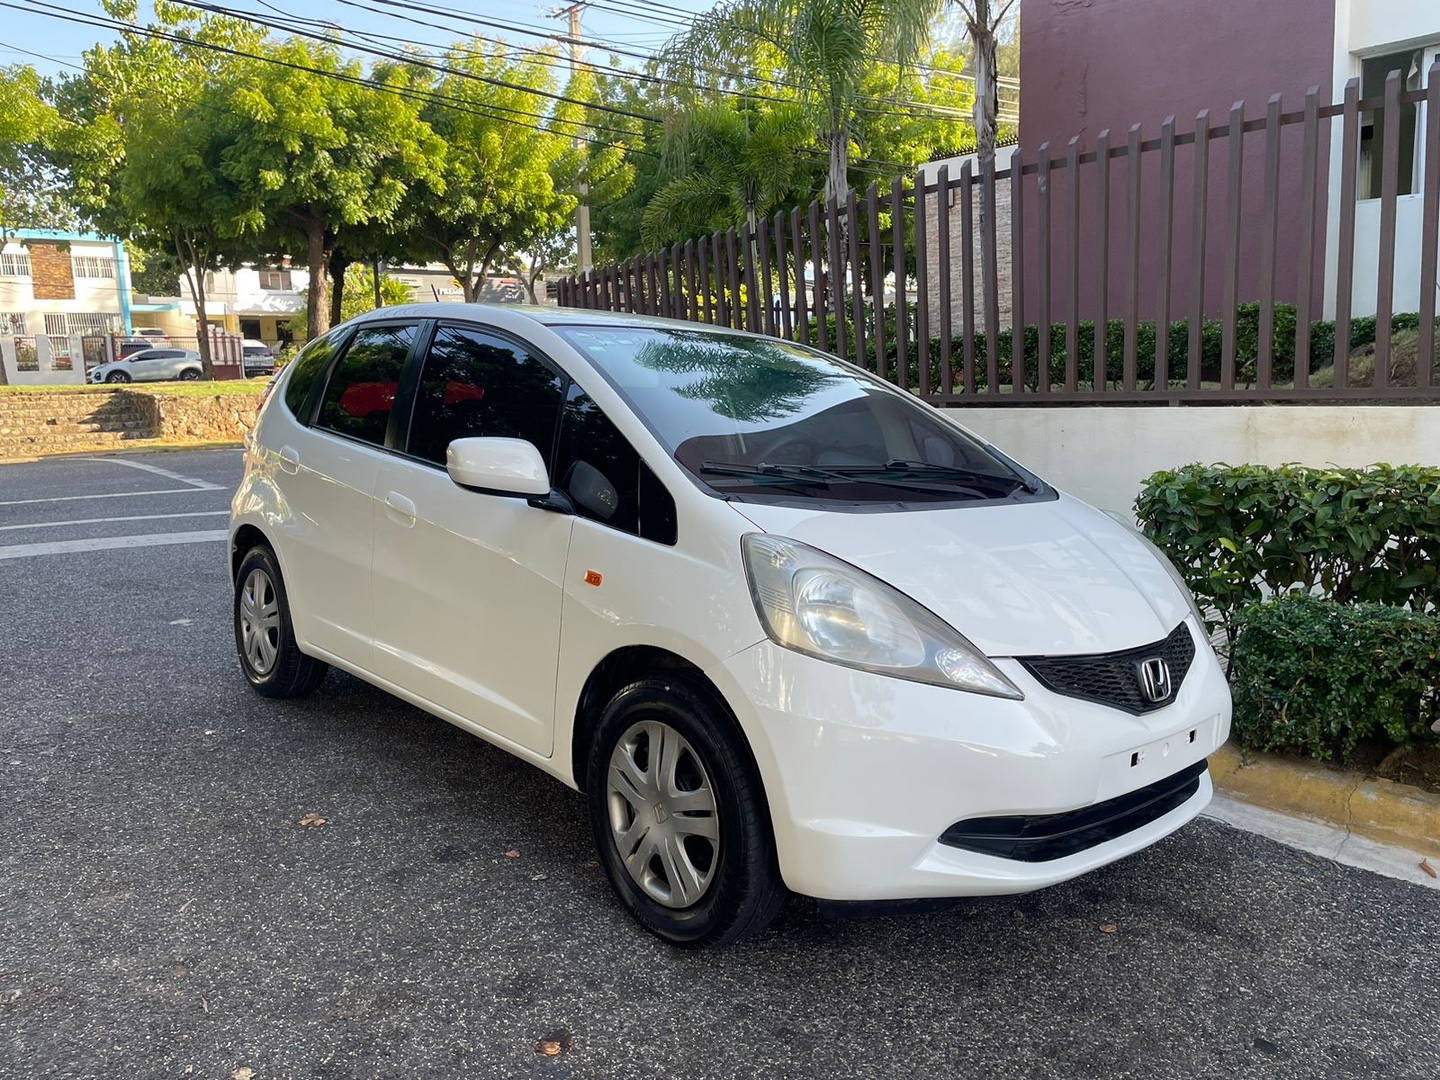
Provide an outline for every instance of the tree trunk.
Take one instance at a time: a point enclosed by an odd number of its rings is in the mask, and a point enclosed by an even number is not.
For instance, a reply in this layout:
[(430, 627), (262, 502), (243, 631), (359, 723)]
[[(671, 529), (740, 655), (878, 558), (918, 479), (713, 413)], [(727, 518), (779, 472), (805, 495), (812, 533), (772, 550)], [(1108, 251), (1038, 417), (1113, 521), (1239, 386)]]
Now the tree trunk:
[(337, 251), (332, 251), (328, 264), (331, 282), (330, 297), (330, 325), (334, 326), (344, 321), (344, 299), (348, 259)]
[(974, 19), (968, 22), (967, 31), (972, 43), (972, 64), (975, 81), (975, 92), (973, 120), (976, 134), (977, 163), (982, 174), (990, 168), (993, 163), (997, 129), (998, 90), (997, 67), (997, 40), (991, 18), (989, 0), (975, 0)]
[(374, 308), (378, 309), (384, 306), (382, 294), (382, 267), (381, 260), (377, 258), (373, 260), (372, 264), (373, 284), (374, 290), (373, 294)]
[(213, 381), (215, 377), (214, 363), (206, 311), (203, 260), (198, 258), (193, 238), (188, 242), (177, 231), (174, 236), (177, 257), (183, 270), (197, 312), (197, 350), (200, 355), (204, 377)]
[(827, 133), (825, 140), (828, 145), (828, 169), (824, 193), (827, 203), (833, 197), (839, 204), (844, 202), (848, 188), (848, 133), (843, 127), (839, 130)]
[(303, 219), (307, 242), (307, 264), (310, 276), (307, 298), (307, 338), (312, 341), (330, 330), (328, 266), (333, 244), (327, 243), (327, 231), (322, 220), (317, 215)]

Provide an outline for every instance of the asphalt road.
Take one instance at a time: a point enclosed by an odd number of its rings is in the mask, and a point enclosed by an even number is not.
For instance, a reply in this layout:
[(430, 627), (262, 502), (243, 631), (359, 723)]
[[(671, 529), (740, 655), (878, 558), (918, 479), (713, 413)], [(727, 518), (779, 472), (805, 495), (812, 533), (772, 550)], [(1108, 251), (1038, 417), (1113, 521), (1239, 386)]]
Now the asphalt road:
[[(1440, 1065), (1440, 893), (1325, 861), (1204, 819), (1150, 850), (1084, 879), (1025, 897), (966, 902), (947, 915), (836, 921), (798, 900), (762, 939), (715, 955), (675, 952), (634, 927), (593, 863), (581, 797), (501, 752), (350, 677), (333, 674), (312, 700), (274, 704), (251, 693), (234, 660), (228, 585), (218, 538), (241, 460), (235, 451), (0, 465), (0, 1077), (408, 1078), (477, 1077), (1437, 1077)], [(545, 1038), (564, 1046), (554, 1058), (536, 1053)]]

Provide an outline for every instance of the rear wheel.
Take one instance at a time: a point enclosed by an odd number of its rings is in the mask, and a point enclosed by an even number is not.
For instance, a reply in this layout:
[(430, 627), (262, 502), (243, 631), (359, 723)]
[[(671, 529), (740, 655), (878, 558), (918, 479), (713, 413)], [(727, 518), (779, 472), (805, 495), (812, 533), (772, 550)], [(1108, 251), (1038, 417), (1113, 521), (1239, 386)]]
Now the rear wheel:
[(189, 368), (181, 371), (179, 375), (179, 379), (185, 381), (195, 381), (201, 379), (201, 372), (197, 369)]
[(596, 847), (612, 884), (643, 926), (673, 944), (690, 948), (719, 947), (761, 932), (781, 910), (787, 895), (779, 876), (769, 822), (759, 778), (728, 717), (708, 689), (682, 676), (651, 677), (626, 686), (607, 706), (596, 729), (586, 782)]
[(121, 371), (112, 371), (107, 374), (105, 378), (105, 382), (118, 384), (131, 382), (131, 377), (127, 372)]
[(328, 665), (301, 652), (297, 646), (283, 582), (273, 552), (266, 546), (255, 546), (242, 560), (235, 582), (234, 615), (236, 645), (242, 669), (256, 691), (267, 697), (286, 698), (306, 696), (316, 689), (328, 671)]

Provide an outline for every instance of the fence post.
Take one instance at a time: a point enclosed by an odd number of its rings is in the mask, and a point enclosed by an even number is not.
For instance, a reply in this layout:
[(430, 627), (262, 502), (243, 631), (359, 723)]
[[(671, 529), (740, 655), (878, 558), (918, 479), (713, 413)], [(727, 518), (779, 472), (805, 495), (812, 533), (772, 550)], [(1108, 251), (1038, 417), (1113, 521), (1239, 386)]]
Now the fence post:
[(1128, 281), (1125, 317), (1122, 385), (1125, 392), (1135, 391), (1137, 375), (1142, 181), (1143, 165), (1141, 154), (1141, 124), (1130, 126), (1127, 141), (1127, 217), (1128, 263), (1126, 270)]
[[(914, 333), (917, 351), (917, 374), (919, 393), (923, 396), (930, 395), (930, 344), (929, 317), (928, 227), (926, 203), (929, 196), (923, 170), (916, 174), (914, 185), (914, 220), (916, 255), (917, 307)], [(910, 390), (907, 354), (904, 366), (905, 389)]]
[(1309, 382), (1311, 339), (1310, 319), (1312, 306), (1314, 237), (1315, 227), (1318, 138), (1318, 86), (1310, 86), (1305, 97), (1301, 161), (1300, 236), (1297, 299), (1294, 384), (1296, 389), (1305, 389)]
[(973, 212), (971, 202), (972, 178), (972, 166), (968, 157), (962, 164), (957, 198), (961, 206), (962, 336), (962, 382), (964, 393), (973, 395), (975, 391), (975, 324), (973, 234)]
[(1270, 389), (1272, 383), (1273, 355), (1275, 267), (1280, 189), (1281, 94), (1275, 94), (1268, 100), (1265, 127), (1266, 151), (1262, 209), (1258, 333), (1256, 367), (1256, 386), (1260, 389)]
[(999, 392), (998, 360), (999, 356), (999, 301), (996, 208), (996, 183), (995, 162), (992, 154), (981, 173), (981, 264), (983, 315), (987, 347), (986, 363), (987, 393), (995, 394)]
[(761, 283), (761, 295), (759, 299), (763, 305), (761, 313), (761, 324), (766, 335), (776, 336), (776, 313), (774, 307), (775, 294), (772, 290), (772, 267), (770, 241), (767, 219), (761, 216), (757, 222), (756, 246), (758, 251)]
[(842, 357), (846, 356), (848, 339), (845, 321), (845, 277), (842, 255), (842, 232), (839, 222), (839, 205), (837, 197), (832, 196), (827, 202), (827, 235), (829, 256), (827, 268), (827, 283), (831, 312), (835, 318), (835, 355)]
[(1440, 244), (1440, 59), (1429, 69), (1427, 86), (1424, 172), (1418, 353), (1417, 358), (1417, 387), (1431, 386), (1437, 299), (1437, 248)]
[(1402, 73), (1397, 70), (1387, 74), (1384, 93), (1383, 143), (1381, 167), (1381, 188), (1375, 355), (1375, 361), (1372, 385), (1377, 388), (1388, 387), (1393, 306), (1393, 295), (1399, 160), (1399, 97)]
[(740, 244), (743, 251), (742, 282), (746, 293), (745, 312), (745, 329), (751, 332), (760, 332), (759, 305), (759, 284), (756, 272), (755, 259), (756, 239), (747, 221), (742, 227), (740, 235)]
[(1093, 364), (1092, 381), (1094, 391), (1108, 390), (1108, 359), (1109, 217), (1110, 129), (1102, 129), (1097, 138), (1097, 197), (1096, 216), (1097, 258), (1096, 283), (1097, 287), (1096, 310), (1093, 332)]
[(856, 191), (852, 188), (847, 191), (845, 217), (848, 234), (848, 255), (851, 272), (851, 302), (855, 355), (855, 363), (862, 368), (868, 368), (866, 357), (866, 335), (864, 306), (863, 267), (860, 254), (860, 229), (861, 223), (858, 212)]
[(880, 230), (878, 185), (872, 182), (866, 194), (867, 218), (867, 233), (870, 249), (871, 287), (874, 349), (875, 353), (875, 373), (882, 379), (887, 378), (888, 362), (886, 350), (884, 287), (884, 239)]
[(1352, 78), (1346, 84), (1342, 114), (1341, 178), (1337, 283), (1332, 386), (1340, 388), (1349, 386), (1348, 360), (1351, 336), (1351, 315), (1353, 299), (1353, 275), (1359, 126), (1359, 78)]
[(891, 194), (893, 274), (895, 279), (896, 345), (895, 383), (902, 386), (908, 381), (908, 302), (906, 284), (904, 238), (904, 198), (902, 177), (896, 176), (892, 183)]
[(1050, 163), (1049, 142), (1042, 143), (1038, 151), (1037, 194), (1039, 221), (1037, 241), (1039, 246), (1037, 251), (1039, 288), (1038, 293), (1039, 312), (1037, 322), (1039, 353), (1037, 380), (1038, 393), (1048, 394), (1050, 390), (1051, 340), (1051, 258)]
[(729, 325), (734, 329), (744, 329), (746, 314), (741, 295), (740, 266), (737, 247), (738, 241), (736, 230), (732, 227), (725, 233), (726, 256), (730, 298), (729, 308), (730, 320)]
[(1234, 389), (1236, 369), (1238, 282), (1243, 193), (1242, 189), (1244, 136), (1243, 127), (1244, 100), (1232, 105), (1227, 131), (1229, 142), (1229, 157), (1227, 187), (1227, 216), (1226, 227), (1227, 243), (1224, 270), (1222, 323), (1221, 388), (1227, 390)]
[(1191, 391), (1200, 389), (1203, 341), (1205, 258), (1207, 227), (1207, 210), (1209, 135), (1209, 110), (1201, 110), (1197, 116), (1195, 132), (1195, 156), (1192, 219), (1192, 241), (1190, 281), (1191, 297), (1188, 331), (1187, 386)]
[(688, 299), (688, 317), (690, 321), (699, 323), (700, 319), (699, 310), (699, 299), (696, 292), (695, 270), (696, 248), (695, 239), (686, 240), (684, 248), (685, 280), (685, 287)]
[[(802, 236), (801, 214), (799, 206), (791, 209), (790, 219), (792, 236), (791, 241), (795, 281), (796, 319), (799, 325), (799, 335), (801, 343), (809, 345), (811, 338), (809, 320), (809, 306), (806, 296), (806, 278), (804, 268), (804, 248)], [(814, 268), (812, 264), (812, 278)]]
[(1159, 279), (1160, 283), (1156, 317), (1156, 347), (1154, 363), (1153, 387), (1163, 393), (1169, 392), (1169, 350), (1174, 214), (1174, 159), (1175, 117), (1171, 114), (1162, 121), (1160, 155), (1160, 194)]
[(937, 286), (940, 329), (939, 337), (941, 393), (949, 395), (953, 389), (953, 322), (951, 272), (952, 261), (950, 211), (950, 186), (948, 165), (942, 165), (937, 173), (936, 186), (936, 216)]
[(1079, 316), (1079, 192), (1078, 159), (1079, 135), (1069, 139), (1066, 155), (1067, 187), (1066, 216), (1068, 220), (1068, 238), (1066, 268), (1068, 310), (1066, 340), (1065, 390), (1074, 394), (1078, 389)]
[(776, 213), (773, 220), (775, 264), (778, 298), (780, 309), (780, 333), (786, 340), (793, 340), (793, 317), (791, 287), (791, 280), (786, 261), (787, 247), (785, 236), (785, 224), (786, 216), (783, 211)]
[(1011, 158), (1011, 230), (1012, 252), (1011, 284), (1012, 290), (1012, 380), (1013, 392), (1018, 395), (1024, 390), (1024, 358), (1025, 354), (1023, 228), (1023, 161), (1021, 148), (1017, 146)]
[(820, 234), (819, 204), (813, 199), (809, 206), (808, 217), (812, 273), (814, 281), (813, 301), (812, 308), (816, 322), (817, 340), (819, 348), (823, 351), (829, 352), (829, 340), (826, 316), (828, 303), (828, 275), (823, 267)]

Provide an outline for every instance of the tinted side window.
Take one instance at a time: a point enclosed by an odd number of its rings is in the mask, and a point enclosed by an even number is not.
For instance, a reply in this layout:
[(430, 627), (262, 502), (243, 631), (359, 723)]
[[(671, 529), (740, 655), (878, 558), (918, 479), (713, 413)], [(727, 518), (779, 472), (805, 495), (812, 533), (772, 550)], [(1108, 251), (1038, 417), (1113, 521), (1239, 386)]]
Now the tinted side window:
[(675, 507), (672, 497), (606, 415), (578, 385), (572, 384), (567, 395), (554, 474), (559, 488), (567, 493), (581, 515), (660, 543), (673, 544), (676, 538)]
[(307, 344), (293, 363), (294, 369), (285, 390), (285, 404), (292, 414), (300, 418), (312, 388), (334, 354), (339, 335), (332, 333), (323, 336)]
[(549, 466), (555, 425), (561, 401), (563, 378), (521, 346), (479, 330), (444, 326), (438, 328), (423, 366), (409, 437), (409, 454), (443, 465), (450, 441), (470, 437), (505, 437), (526, 439), (538, 448)]
[(330, 378), (316, 423), (321, 427), (376, 445), (383, 444), (402, 369), (418, 329), (411, 326), (364, 327), (357, 331), (341, 362)]

